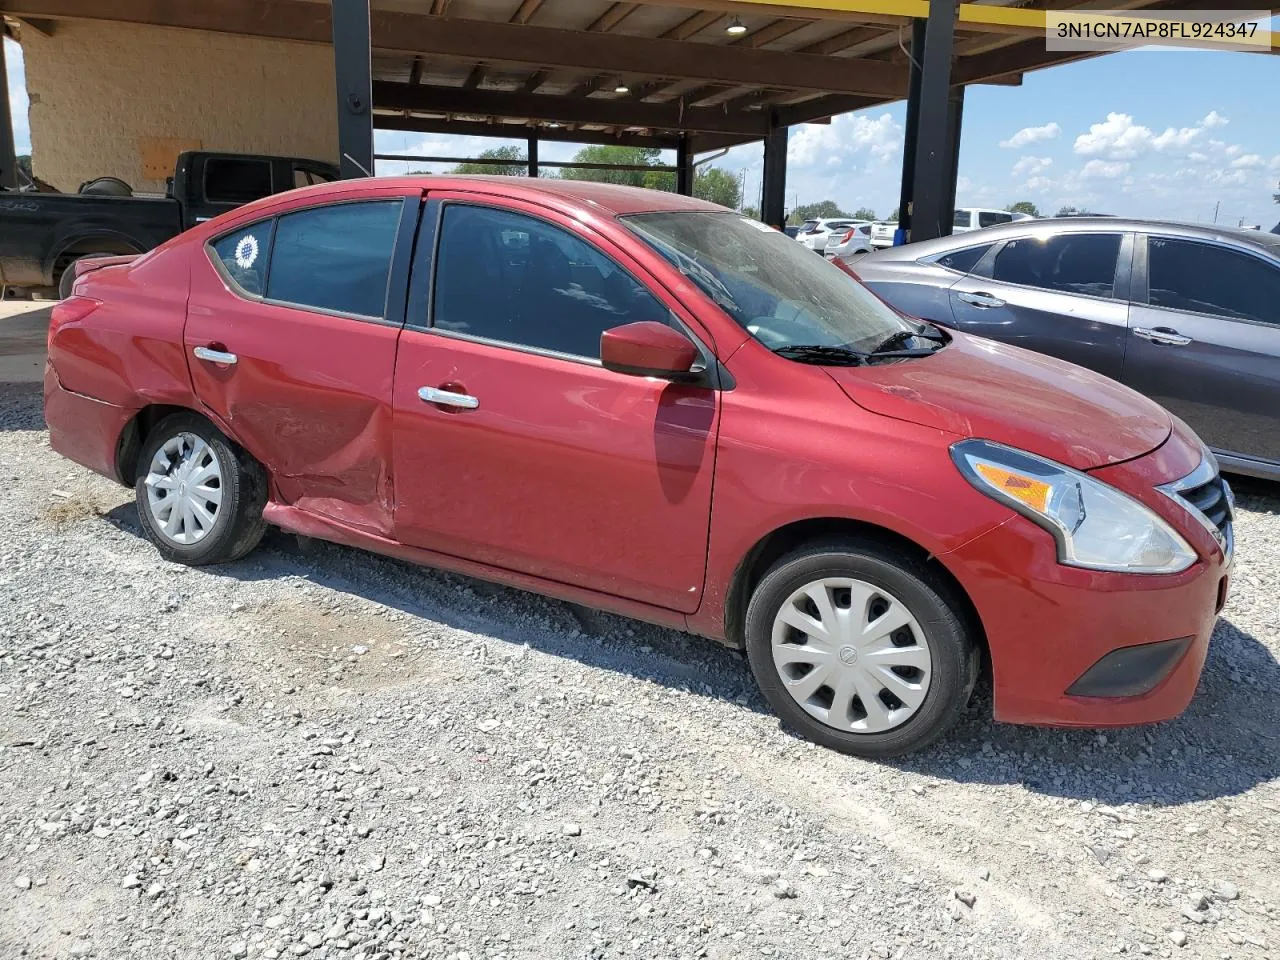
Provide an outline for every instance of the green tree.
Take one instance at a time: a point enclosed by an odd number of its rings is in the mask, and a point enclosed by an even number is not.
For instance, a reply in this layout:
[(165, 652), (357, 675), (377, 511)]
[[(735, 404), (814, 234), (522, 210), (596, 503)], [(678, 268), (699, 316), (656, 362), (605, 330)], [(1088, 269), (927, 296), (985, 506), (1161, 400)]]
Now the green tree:
[[(604, 169), (571, 166), (562, 168), (560, 176), (567, 179), (674, 190), (675, 184), (674, 174), (666, 171), (646, 171), (642, 169)], [(628, 165), (641, 167), (659, 165), (661, 149), (654, 147), (632, 147), (613, 145), (597, 145), (582, 148), (573, 156), (572, 163), (593, 164)]]
[(514, 176), (526, 175), (528, 169), (526, 155), (522, 149), (513, 145), (488, 149), (481, 152), (477, 159), (503, 161), (499, 163), (484, 163), (464, 162), (454, 167), (452, 174), (484, 174)]
[(741, 211), (742, 216), (760, 221), (761, 213), (759, 208), (755, 206), (744, 206)]
[(799, 224), (808, 219), (821, 218), (849, 217), (833, 200), (824, 200), (819, 202), (799, 205), (793, 210), (788, 218), (788, 224)]
[(900, 218), (900, 207), (895, 207), (889, 216), (886, 222), (897, 223)]
[(1086, 208), (1082, 208), (1071, 205), (1064, 205), (1058, 211), (1056, 216), (1060, 217), (1076, 215), (1088, 215), (1092, 212)]
[(1013, 213), (1020, 213), (1027, 214), (1033, 217), (1039, 217), (1040, 213), (1035, 203), (1027, 200), (1023, 200), (1012, 204), (1006, 207), (1006, 211)]
[(874, 210), (866, 207), (861, 207), (852, 214), (852, 218), (855, 219), (873, 221), (877, 219)]
[(29, 178), (33, 176), (32, 172), (31, 157), (28, 153), (16, 157), (17, 168)]
[(737, 209), (741, 201), (741, 186), (737, 176), (722, 168), (711, 167), (706, 169), (699, 169), (696, 174), (693, 187), (694, 196), (731, 209)]

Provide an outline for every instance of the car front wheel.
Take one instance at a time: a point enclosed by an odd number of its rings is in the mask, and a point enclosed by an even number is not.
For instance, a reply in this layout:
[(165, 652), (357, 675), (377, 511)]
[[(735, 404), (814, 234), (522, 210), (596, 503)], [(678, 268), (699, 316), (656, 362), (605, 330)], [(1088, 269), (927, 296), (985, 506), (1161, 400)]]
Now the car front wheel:
[(952, 726), (967, 703), (978, 673), (979, 652), (952, 585), (912, 556), (881, 543), (847, 543), (811, 544), (781, 558), (760, 581), (749, 603), (746, 624), (747, 655), (757, 682), (779, 718), (810, 740), (846, 753), (873, 758), (891, 757), (917, 750), (936, 740)]
[(166, 559), (193, 566), (237, 560), (251, 551), (261, 539), (266, 525), (261, 515), (266, 498), (266, 484), (261, 466), (204, 419), (193, 414), (177, 414), (164, 419), (149, 434), (140, 455), (135, 487), (140, 522), (148, 537)]

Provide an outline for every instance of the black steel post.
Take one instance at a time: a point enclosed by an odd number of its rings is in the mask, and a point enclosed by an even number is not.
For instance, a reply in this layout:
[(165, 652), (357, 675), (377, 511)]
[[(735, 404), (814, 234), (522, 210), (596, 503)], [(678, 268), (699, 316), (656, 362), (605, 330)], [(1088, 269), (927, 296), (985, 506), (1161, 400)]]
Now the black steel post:
[(676, 165), (677, 169), (676, 192), (686, 196), (691, 196), (693, 192), (694, 171), (692, 154), (689, 148), (688, 135), (681, 135), (678, 142), (676, 152)]
[(918, 127), (912, 204), (911, 239), (916, 242), (949, 234), (954, 211), (946, 205), (954, 190), (954, 175), (948, 178), (951, 156), (948, 129), (951, 68), (958, 0), (931, 0), (923, 50)]
[(371, 176), (373, 171), (372, 91), (369, 0), (331, 0), (331, 13), (336, 83), (340, 168), (343, 178)]
[[(9, 189), (16, 189), (19, 184), (15, 145), (8, 93), (6, 88), (4, 97), (0, 97), (0, 188)], [(0, 31), (0, 78), (7, 78), (7, 71), (3, 35)]]
[(528, 169), (527, 174), (529, 178), (537, 178), (539, 175), (539, 161), (538, 150), (539, 142), (536, 136), (532, 136), (528, 138), (527, 152), (527, 159)]
[(779, 127), (770, 131), (764, 141), (764, 150), (761, 216), (764, 223), (782, 230), (785, 225), (786, 214), (785, 207), (785, 191), (788, 132), (788, 127)]
[(944, 212), (947, 216), (943, 223), (943, 235), (949, 235), (953, 232), (958, 174), (958, 166), (965, 94), (965, 85), (952, 87), (948, 102), (948, 142), (947, 167), (945, 179), (948, 188), (946, 201), (943, 208)]
[(912, 20), (912, 29), (910, 49), (911, 61), (905, 122), (905, 130), (900, 195), (898, 210), (898, 228), (895, 235), (895, 245), (906, 241), (911, 222), (911, 213), (916, 163), (916, 152), (919, 124), (919, 113), (921, 90), (921, 67), (925, 43), (926, 21), (922, 17)]

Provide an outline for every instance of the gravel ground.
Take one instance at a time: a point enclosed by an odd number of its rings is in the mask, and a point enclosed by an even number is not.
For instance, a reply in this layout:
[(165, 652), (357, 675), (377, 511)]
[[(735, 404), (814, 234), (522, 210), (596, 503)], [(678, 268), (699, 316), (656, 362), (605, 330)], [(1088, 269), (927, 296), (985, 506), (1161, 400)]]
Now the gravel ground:
[(960, 728), (943, 744), (898, 764), (865, 763), (814, 747), (782, 730), (753, 690), (743, 657), (704, 641), (467, 580), (276, 533), (241, 564), (198, 571), (164, 563), (140, 536), (131, 496), (49, 451), (34, 384), (0, 389), (0, 957), (205, 958), (779, 958), (1096, 957), (1123, 954), (1188, 957), (1280, 957), (1280, 608), (1280, 487), (1241, 482), (1237, 577), (1196, 701), (1178, 722), (1104, 734), (994, 726), (981, 690)]

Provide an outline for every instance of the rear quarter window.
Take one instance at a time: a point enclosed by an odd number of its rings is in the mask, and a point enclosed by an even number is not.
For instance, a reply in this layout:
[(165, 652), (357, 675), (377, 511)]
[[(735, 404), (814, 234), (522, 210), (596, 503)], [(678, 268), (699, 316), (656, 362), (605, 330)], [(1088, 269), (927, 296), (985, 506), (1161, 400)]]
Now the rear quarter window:
[(263, 296), (274, 228), (274, 220), (268, 220), (240, 228), (214, 241), (211, 245), (212, 251), (226, 278), (243, 293), (257, 297)]

